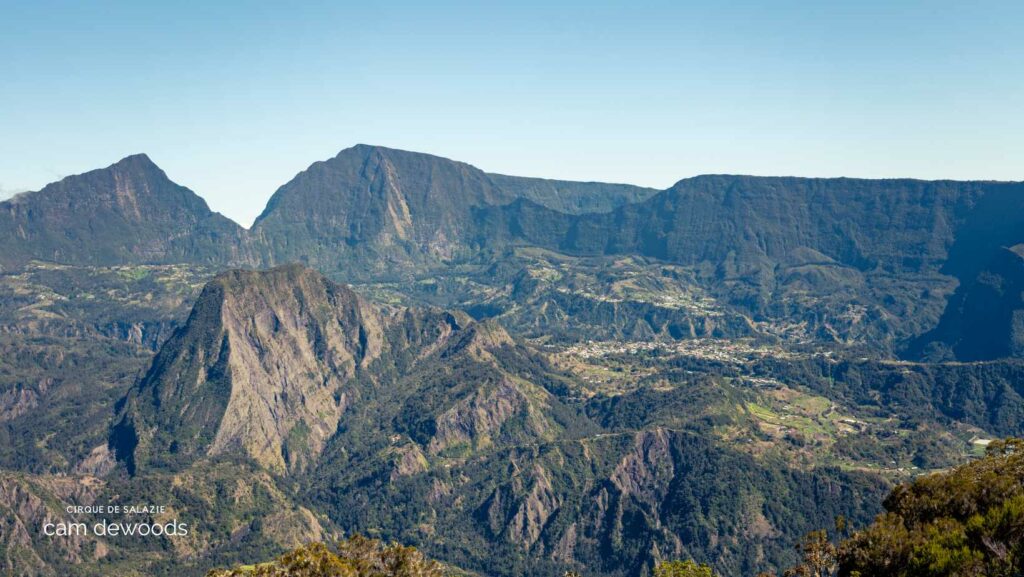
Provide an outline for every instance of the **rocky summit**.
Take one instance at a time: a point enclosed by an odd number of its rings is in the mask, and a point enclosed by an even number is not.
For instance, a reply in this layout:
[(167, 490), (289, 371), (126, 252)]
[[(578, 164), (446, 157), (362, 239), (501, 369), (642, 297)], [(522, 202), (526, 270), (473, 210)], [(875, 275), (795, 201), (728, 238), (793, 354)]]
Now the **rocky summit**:
[(201, 457), (226, 454), (245, 455), (271, 470), (282, 472), (304, 468), (319, 456), (353, 397), (352, 381), (399, 345), (386, 341), (393, 324), (415, 323), (418, 330), (431, 332), (437, 338), (446, 338), (458, 325), (455, 317), (422, 315), (373, 306), (349, 290), (300, 265), (287, 265), (263, 272), (233, 271), (218, 276), (205, 286), (184, 326), (164, 344), (147, 373), (123, 402), (124, 416), (115, 428), (112, 443), (132, 469), (191, 461)]

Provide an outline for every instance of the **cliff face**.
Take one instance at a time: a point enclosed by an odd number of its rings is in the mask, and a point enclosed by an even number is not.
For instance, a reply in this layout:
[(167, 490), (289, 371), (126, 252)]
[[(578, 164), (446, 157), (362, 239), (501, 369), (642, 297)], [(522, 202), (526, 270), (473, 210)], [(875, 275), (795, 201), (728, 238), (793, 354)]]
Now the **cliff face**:
[(525, 199), (559, 212), (571, 214), (605, 213), (626, 205), (642, 201), (656, 194), (658, 190), (630, 185), (593, 182), (577, 182), (492, 174), (487, 174), (491, 181), (517, 198)]
[(6, 269), (16, 267), (32, 259), (72, 264), (106, 265), (132, 263), (163, 263), (186, 262), (219, 264), (248, 261), (244, 246), (244, 230), (233, 222), (209, 209), (205, 201), (188, 189), (173, 183), (146, 155), (133, 155), (105, 168), (65, 178), (38, 191), (21, 194), (0, 204), (0, 266)]
[[(205, 287), (184, 327), (163, 346), (147, 374), (127, 397), (123, 421), (118, 426), (119, 442), (138, 443), (131, 451), (135, 459), (187, 461), (202, 455), (241, 453), (272, 469), (282, 471), (302, 468), (322, 450), (348, 403), (344, 384), (379, 356), (383, 347), (380, 313), (350, 291), (298, 266), (288, 266), (261, 273), (238, 271), (219, 276)], [(122, 454), (128, 445), (118, 445)]]
[(331, 273), (345, 269), (347, 275), (393, 276), (396, 267), (407, 270), (473, 257), (478, 244), (475, 209), (506, 205), (517, 199), (528, 199), (552, 210), (573, 214), (603, 212), (652, 195), (654, 190), (626, 185), (557, 181), (487, 174), (473, 166), (435, 156), (360, 144), (340, 152), (335, 158), (313, 164), (277, 191), (251, 229), (253, 242), (271, 263), (301, 261)]
[(306, 269), (291, 266), (265, 273), (240, 272), (222, 277), (224, 289), (220, 310), (222, 343), (226, 350), (231, 390), (227, 405), (208, 453), (212, 455), (242, 452), (275, 469), (299, 469), (322, 451), (348, 401), (343, 386), (360, 369), (364, 369), (381, 354), (382, 343), (379, 314), (355, 294)]
[(364, 145), (347, 148), (331, 159), (314, 164), (276, 191), (250, 232), (212, 210), (192, 191), (176, 184), (144, 154), (129, 156), (106, 168), (71, 176), (37, 191), (22, 194), (0, 203), (0, 271), (17, 269), (32, 260), (81, 265), (181, 263), (244, 266), (303, 261), (334, 273), (350, 266), (365, 274), (388, 275), (397, 264), (407, 267), (448, 261), (472, 253), (473, 207), (500, 206), (522, 197), (559, 211), (575, 214), (606, 211), (649, 196), (656, 191), (628, 185), (559, 181), (486, 174), (473, 166), (430, 155)]
[(467, 248), (461, 237), (471, 226), (470, 207), (508, 203), (510, 196), (491, 182), (484, 173), (468, 165), (433, 156), (362, 145), (343, 151), (330, 160), (315, 163), (277, 191), (253, 226), (251, 233), (272, 262), (302, 261), (332, 272), (343, 266), (369, 267), (374, 274), (386, 274), (395, 264), (409, 265), (464, 256)]
[(815, 338), (902, 342), (936, 325), (958, 283), (970, 283), (979, 270), (972, 262), (989, 262), (1000, 248), (1021, 242), (1024, 185), (1016, 183), (752, 177), (742, 176), (703, 176), (687, 179), (643, 201), (618, 208), (607, 214), (567, 215), (525, 200), (477, 210), (480, 245), (494, 247), (518, 243), (576, 255), (641, 255), (685, 266), (696, 272), (698, 282), (718, 298), (755, 316), (807, 323)]
[(275, 472), (299, 472), (315, 462), (365, 384), (379, 382), (398, 367), (441, 352), (448, 340), (470, 351), (480, 350), (473, 333), (461, 334), (467, 318), (437, 310), (387, 308), (369, 304), (355, 293), (300, 265), (291, 265), (260, 272), (235, 271), (219, 275), (204, 288), (187, 322), (163, 345), (146, 374), (121, 403), (120, 417), (111, 434), (111, 444), (130, 469), (153, 467), (179, 468), (205, 456), (244, 455)]
[[(748, 575), (767, 560), (780, 565), (792, 539), (840, 514), (868, 521), (886, 488), (885, 483), (867, 475), (820, 471), (802, 472), (770, 466), (690, 433), (654, 427), (647, 430), (621, 433), (567, 434), (562, 430), (556, 439), (501, 443), (468, 454), (420, 455), (407, 448), (402, 455), (416, 455), (418, 464), (410, 467), (402, 457), (389, 476), (368, 460), (352, 458), (346, 471), (336, 468), (322, 471), (332, 482), (331, 516), (343, 525), (360, 527), (369, 522), (430, 551), (442, 552), (447, 542), (463, 543), (462, 566), (482, 570), (494, 563), (497, 551), (507, 574), (557, 574), (567, 567), (616, 576), (638, 575), (650, 570), (652, 559), (701, 556), (727, 574)], [(385, 511), (362, 503), (401, 501), (401, 511)], [(792, 511), (777, 506), (783, 494), (785, 502), (799, 504)], [(422, 520), (420, 525), (410, 526), (409, 518)]]
[(504, 234), (536, 244), (584, 254), (640, 253), (682, 264), (730, 263), (736, 274), (766, 259), (786, 266), (812, 261), (839, 264), (867, 271), (881, 266), (889, 270), (915, 270), (942, 265), (959, 226), (975, 204), (986, 195), (999, 195), (1016, 185), (995, 183), (900, 180), (826, 179), (713, 175), (688, 178), (640, 202), (622, 206), (606, 214), (560, 216), (536, 203), (521, 201), (480, 216), (494, 218), (508, 226)]
[(974, 278), (967, 278), (952, 297), (938, 326), (913, 342), (909, 350), (911, 356), (935, 360), (979, 361), (1024, 356), (1024, 244), (997, 250), (994, 256)]

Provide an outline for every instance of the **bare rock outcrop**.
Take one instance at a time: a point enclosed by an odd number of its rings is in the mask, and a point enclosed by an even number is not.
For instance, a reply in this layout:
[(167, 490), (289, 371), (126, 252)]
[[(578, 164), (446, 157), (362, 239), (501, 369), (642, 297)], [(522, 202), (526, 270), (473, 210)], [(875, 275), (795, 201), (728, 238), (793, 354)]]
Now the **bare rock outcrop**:
[(315, 462), (338, 427), (339, 420), (360, 393), (353, 381), (375, 382), (377, 372), (398, 363), (414, 363), (422, 355), (440, 349), (467, 321), (457, 315), (431, 309), (402, 309), (371, 304), (350, 290), (301, 265), (289, 265), (265, 271), (232, 271), (218, 276), (204, 288), (187, 321), (161, 348), (149, 370), (122, 402), (119, 418), (110, 435), (110, 445), (132, 473), (139, 467), (180, 469), (202, 457), (243, 456), (274, 472), (287, 473), (305, 470)]

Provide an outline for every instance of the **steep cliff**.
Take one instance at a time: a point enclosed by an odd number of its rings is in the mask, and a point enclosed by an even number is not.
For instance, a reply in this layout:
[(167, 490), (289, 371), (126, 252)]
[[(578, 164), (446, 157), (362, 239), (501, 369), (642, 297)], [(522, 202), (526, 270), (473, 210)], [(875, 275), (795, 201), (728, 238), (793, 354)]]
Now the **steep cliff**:
[(158, 463), (188, 462), (202, 455), (241, 453), (277, 471), (299, 469), (317, 456), (332, 433), (347, 404), (345, 385), (355, 374), (379, 356), (383, 345), (380, 313), (350, 291), (298, 266), (287, 266), (261, 273), (238, 271), (222, 274), (205, 287), (184, 327), (165, 343), (145, 376), (124, 402), (122, 421), (115, 428), (116, 447), (132, 467)]
[(1024, 356), (1024, 245), (1017, 245), (997, 250), (981, 271), (973, 278), (966, 278), (952, 297), (937, 327), (914, 341), (907, 352), (912, 356), (935, 360), (952, 360), (975, 361)]
[(506, 205), (517, 199), (529, 199), (553, 210), (574, 214), (606, 211), (653, 194), (654, 190), (626, 185), (554, 181), (488, 174), (470, 165), (431, 155), (359, 144), (326, 161), (317, 162), (277, 190), (251, 229), (251, 237), (270, 263), (301, 261), (331, 274), (344, 270), (347, 276), (357, 275), (380, 278), (474, 257), (478, 226), (473, 209)]
[(152, 468), (179, 468), (204, 457), (243, 455), (275, 472), (299, 472), (314, 463), (338, 428), (343, 415), (361, 396), (373, 397), (380, 386), (430, 359), (460, 353), (485, 362), (486, 348), (512, 342), (500, 327), (464, 329), (470, 321), (466, 316), (433, 309), (396, 308), (370, 304), (355, 293), (298, 264), (262, 271), (232, 271), (219, 276), (205, 286), (186, 323), (162, 347), (147, 372), (120, 403), (118, 419), (109, 441), (131, 472)]

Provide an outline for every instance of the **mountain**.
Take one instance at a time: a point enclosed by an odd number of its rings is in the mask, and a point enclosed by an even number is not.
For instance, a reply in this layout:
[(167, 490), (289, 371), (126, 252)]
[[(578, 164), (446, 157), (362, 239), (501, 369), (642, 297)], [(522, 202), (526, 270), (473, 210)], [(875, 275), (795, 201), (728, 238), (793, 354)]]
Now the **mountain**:
[(570, 182), (491, 175), (469, 165), (435, 156), (359, 144), (326, 161), (315, 163), (276, 191), (251, 229), (251, 235), (271, 264), (300, 261), (332, 274), (343, 271), (348, 276), (364, 273), (377, 278), (391, 277), (397, 270), (408, 272), (424, 267), (473, 258), (477, 245), (470, 242), (478, 228), (472, 209), (507, 204), (521, 197), (572, 214), (596, 210), (601, 211), (653, 194), (652, 190), (624, 185)]
[(806, 323), (812, 339), (874, 341), (891, 351), (936, 325), (955, 287), (973, 279), (966, 262), (993, 258), (1000, 246), (1024, 235), (1024, 183), (747, 177), (722, 175), (687, 179), (645, 201), (620, 207), (607, 214), (566, 215), (525, 200), (477, 211), (482, 224), (477, 242), (484, 246), (502, 246), (512, 243), (541, 247), (572, 255), (641, 255), (689, 267), (711, 294), (761, 320)]
[(129, 156), (106, 168), (71, 176), (35, 192), (27, 192), (0, 203), (0, 266), (13, 271), (31, 260), (81, 265), (185, 263), (223, 265), (244, 265), (305, 261), (337, 273), (346, 263), (382, 276), (395, 263), (433, 263), (471, 254), (464, 237), (473, 230), (470, 207), (503, 205), (521, 197), (569, 214), (603, 212), (652, 195), (656, 190), (628, 185), (561, 181), (488, 174), (466, 164), (430, 155), (359, 144), (326, 161), (314, 163), (275, 193), (249, 233), (222, 215), (213, 212), (199, 196), (174, 182), (144, 154)]
[(185, 262), (219, 264), (242, 259), (244, 230), (222, 215), (212, 212), (201, 198), (191, 191), (174, 183), (147, 156), (139, 154), (127, 157), (109, 167), (65, 178), (38, 191), (24, 193), (0, 203), (0, 267), (7, 269), (18, 267), (31, 259), (70, 264), (108, 265), (134, 263), (166, 263)]
[(658, 190), (630, 185), (593, 182), (578, 182), (504, 175), (488, 173), (489, 179), (500, 188), (509, 192), (516, 198), (522, 198), (557, 211), (570, 214), (605, 213), (625, 205), (639, 202), (657, 194)]
[[(282, 487), (271, 474), (244, 463), (214, 463), (180, 472), (129, 479), (83, 475), (33, 475), (0, 471), (0, 564), (5, 574), (21, 577), (89, 576), (113, 575), (135, 577), (203, 575), (211, 562), (231, 562), (247, 558), (259, 558), (313, 541), (330, 539), (340, 534), (328, 520), (297, 503), (286, 487)], [(45, 535), (43, 525), (51, 522), (56, 532), (59, 524), (82, 523), (91, 528), (98, 520), (113, 524), (158, 524), (177, 533), (172, 540), (149, 536), (99, 535), (92, 530), (66, 536)], [(167, 509), (154, 515), (106, 514), (100, 516), (74, 510), (78, 507), (105, 507), (111, 503), (121, 503), (127, 496), (134, 504), (150, 498)]]
[(0, 467), (35, 473), (71, 473), (106, 437), (107, 424), (113, 406), (148, 367), (156, 350), (186, 319), (200, 291), (218, 269), (192, 265), (122, 265), (107, 267), (58, 265), (34, 261), (14, 273), (0, 275)]
[(0, 560), (0, 567), (7, 575), (25, 576), (44, 575), (48, 577), (57, 574), (53, 567), (66, 563), (77, 564), (94, 562), (107, 556), (110, 552), (106, 544), (88, 535), (75, 535), (60, 539), (47, 538), (37, 532), (43, 523), (59, 523), (64, 513), (58, 503), (92, 504), (100, 492), (101, 482), (96, 478), (39, 477), (1, 472), (0, 477), (0, 551), (4, 552)]
[(393, 326), (411, 324), (419, 331), (414, 340), (427, 333), (438, 339), (459, 326), (456, 316), (430, 312), (401, 314), (373, 306), (349, 290), (300, 265), (289, 265), (264, 272), (234, 271), (220, 275), (205, 286), (185, 324), (163, 346), (146, 374), (123, 402), (123, 416), (113, 433), (112, 444), (131, 469), (163, 466), (173, 468), (205, 455), (242, 454), (273, 471), (302, 469), (319, 456), (351, 401), (350, 382), (398, 344), (386, 340), (385, 332)]
[(405, 449), (392, 448), (395, 464), (364, 458), (362, 451), (343, 461), (333, 459), (314, 480), (308, 499), (320, 503), (340, 525), (414, 544), (461, 567), (491, 575), (562, 575), (566, 569), (586, 570), (591, 575), (638, 576), (649, 570), (653, 560), (666, 555), (686, 555), (712, 561), (726, 574), (750, 574), (769, 563), (780, 567), (789, 557), (788, 543), (797, 535), (840, 514), (861, 522), (871, 517), (886, 485), (867, 475), (829, 470), (809, 472), (770, 466), (690, 432), (655, 427), (640, 431), (561, 435), (551, 441), (425, 457), (417, 467), (403, 467)]
[[(704, 293), (752, 324), (767, 324), (769, 334), (800, 327), (800, 338), (871, 346), (895, 355), (939, 322), (954, 291), (979, 272), (959, 265), (994, 258), (1000, 247), (1022, 242), (1024, 186), (1019, 183), (789, 178), (712, 175), (689, 178), (662, 192), (600, 184), (564, 183), (487, 174), (470, 166), (433, 156), (360, 145), (311, 167), (279, 190), (252, 229), (254, 242), (270, 262), (303, 261), (337, 278), (369, 282), (458, 277), (455, 295), (415, 296), (499, 315), (517, 307), (495, 296), (505, 287), (520, 284), (528, 269), (511, 270), (509, 247), (536, 247), (571, 257), (639, 256), (683, 267), (683, 274), (692, 278), (687, 292)], [(575, 330), (578, 313), (602, 304), (573, 305), (563, 293), (539, 297), (562, 311), (560, 323)], [(691, 315), (673, 334), (698, 334), (711, 318)], [(647, 329), (627, 320), (616, 334), (659, 334), (669, 319)], [(544, 325), (544, 319), (516, 318), (513, 325)], [(638, 317), (670, 317), (675, 314), (653, 310)], [(475, 295), (458, 294), (473, 286), (487, 286)], [(404, 294), (415, 292), (415, 286), (407, 283)]]
[(346, 267), (367, 268), (379, 275), (387, 274), (391, 267), (466, 256), (466, 247), (461, 241), (461, 231), (471, 226), (469, 207), (506, 203), (512, 198), (491, 183), (484, 173), (467, 165), (432, 156), (361, 145), (343, 151), (328, 161), (315, 163), (277, 191), (251, 229), (253, 236), (264, 245), (272, 263), (299, 261), (333, 272)]
[[(196, 474), (219, 463), (239, 461), (287, 480), (283, 485), (299, 488), (298, 501), (325, 513), (334, 525), (416, 544), (458, 566), (500, 574), (550, 574), (597, 559), (601, 575), (632, 575), (662, 552), (698, 554), (724, 567), (751, 568), (766, 559), (781, 564), (795, 531), (822, 523), (836, 513), (867, 520), (875, 509), (859, 505), (863, 496), (880, 494), (886, 484), (868, 475), (835, 470), (804, 471), (784, 465), (778, 470), (701, 436), (700, 411), (635, 417), (631, 426), (623, 426), (623, 403), (587, 402), (574, 373), (555, 367), (544, 353), (518, 342), (494, 321), (474, 322), (466, 316), (437, 309), (374, 304), (302, 265), (290, 265), (263, 271), (229, 271), (208, 282), (184, 325), (161, 347), (148, 370), (119, 405), (108, 443), (137, 484), (169, 475)], [(673, 379), (657, 386), (680, 395), (721, 395), (721, 389)], [(816, 502), (817, 513), (806, 514), (807, 507), (764, 511), (783, 494), (792, 502)], [(699, 510), (715, 502), (714, 521), (703, 521)], [(464, 543), (467, 547), (449, 551), (442, 543)], [(493, 567), (495, 550), (507, 564)], [(699, 534), (715, 534), (711, 545)]]
[[(418, 437), (432, 454), (466, 443), (473, 445), (526, 435), (543, 437), (556, 426), (533, 401), (549, 394), (494, 367), (493, 352), (515, 344), (505, 331), (494, 323), (473, 323), (466, 315), (434, 309), (391, 307), (371, 304), (348, 289), (301, 265), (288, 265), (265, 271), (230, 271), (207, 283), (185, 324), (162, 346), (146, 374), (120, 403), (120, 419), (112, 431), (110, 444), (132, 472), (156, 469), (176, 470), (206, 456), (243, 455), (267, 469), (280, 473), (301, 471), (316, 462), (339, 427), (345, 427), (349, 413), (362, 411), (361, 400), (381, 397), (386, 383), (391, 395), (403, 391), (403, 383), (415, 383), (422, 394), (403, 402), (435, 404), (408, 413), (400, 426)], [(472, 373), (472, 378), (453, 378), (453, 367)], [(549, 398), (544, 405), (559, 404)]]
[[(173, 262), (222, 266), (259, 266), (303, 262), (340, 281), (386, 284), (408, 302), (456, 306), (531, 332), (555, 332), (561, 340), (595, 330), (609, 337), (692, 336), (703, 334), (751, 334), (869, 347), (884, 354), (921, 358), (923, 337), (943, 320), (947, 331), (968, 287), (1004, 249), (1024, 242), (1024, 187), (1021, 183), (797, 178), (710, 175), (685, 179), (665, 191), (598, 183), (576, 183), (488, 174), (467, 164), (425, 154), (359, 144), (312, 166), (277, 190), (249, 232), (213, 213), (193, 193), (174, 184), (144, 156), (130, 157), (108, 168), (73, 177), (0, 204), (0, 238), (7, 248), (0, 264), (15, 269), (32, 259), (91, 265)], [(642, 258), (671, 265), (672, 283), (660, 278), (668, 269), (651, 266), (625, 280), (567, 290), (566, 281), (582, 277), (555, 270), (560, 280), (536, 279), (537, 264), (521, 258), (523, 248), (548, 251), (569, 258)], [(1018, 349), (1004, 346), (964, 353), (964, 360), (1000, 357)], [(643, 287), (623, 295), (618, 282)]]

